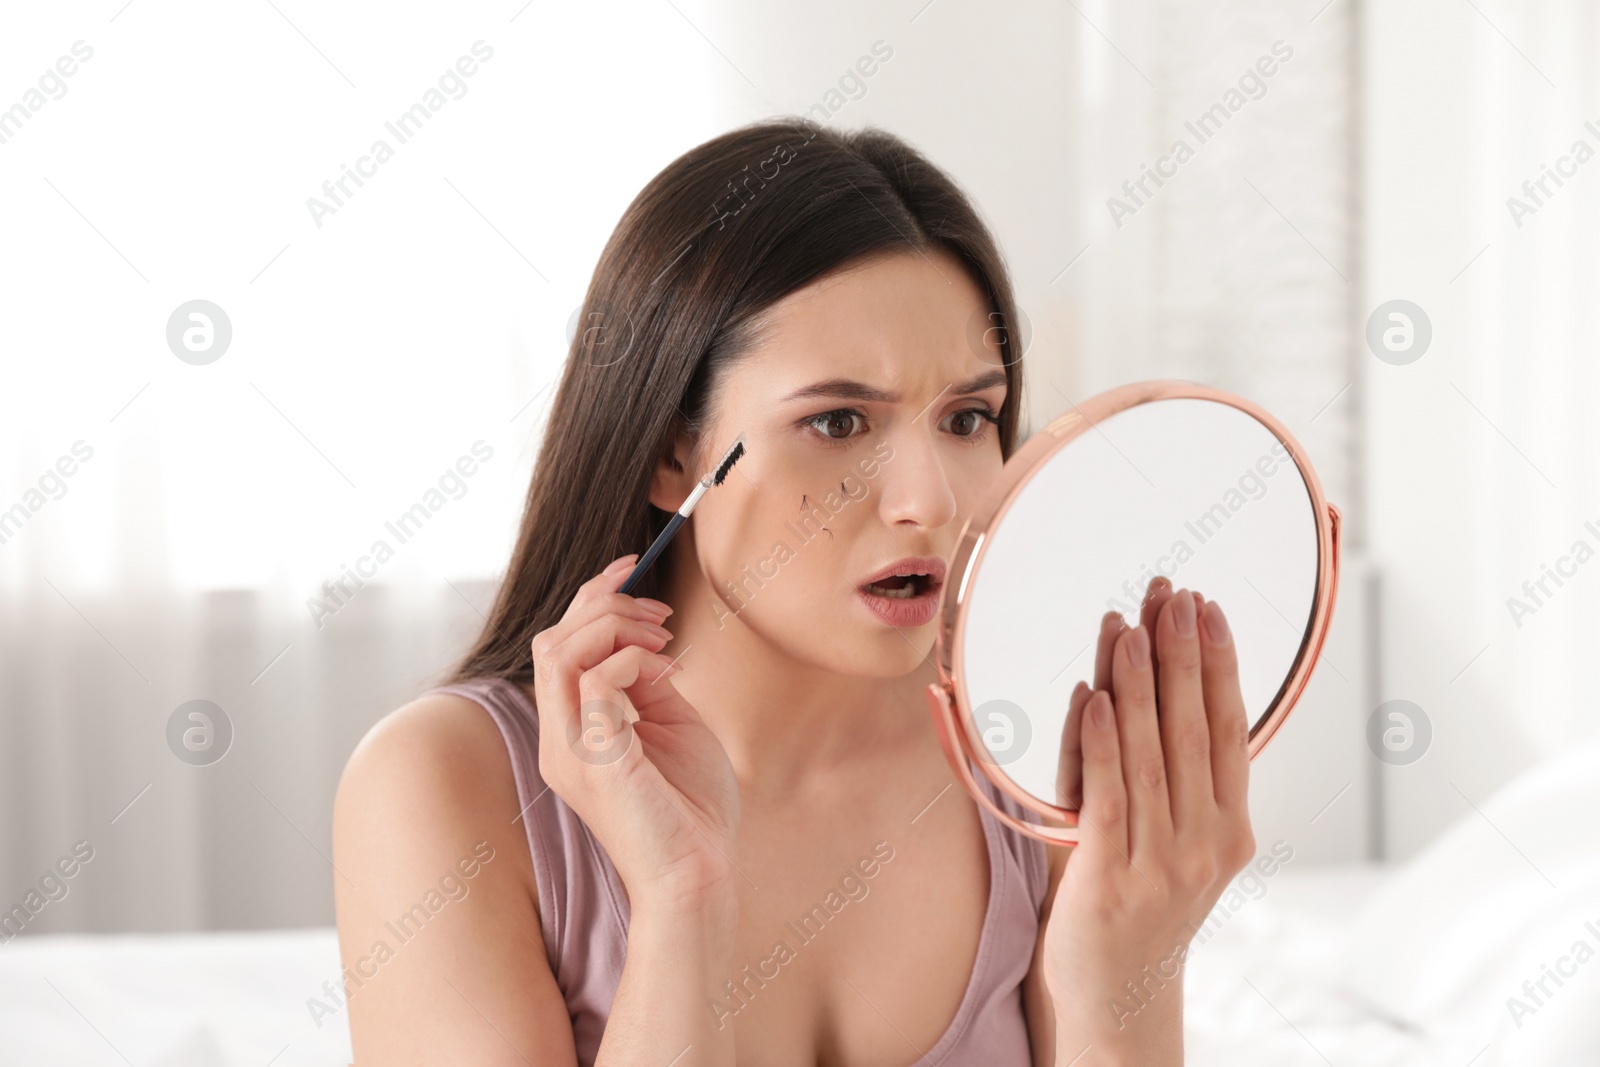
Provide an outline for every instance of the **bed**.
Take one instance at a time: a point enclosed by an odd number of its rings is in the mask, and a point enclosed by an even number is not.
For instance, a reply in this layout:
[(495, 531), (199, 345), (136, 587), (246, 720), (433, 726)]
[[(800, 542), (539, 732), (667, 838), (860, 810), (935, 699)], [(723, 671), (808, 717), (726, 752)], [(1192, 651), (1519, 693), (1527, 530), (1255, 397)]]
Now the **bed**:
[[(1476, 1067), (1563, 1067), (1600, 1064), (1600, 811), (1600, 742), (1584, 745), (1515, 779), (1410, 861), (1391, 868), (1374, 865), (1280, 867), (1214, 914), (1185, 963), (1187, 1061), (1190, 1065), (1418, 1067), (1431, 1063)], [(23, 937), (0, 947), (0, 1065), (56, 1063), (170, 1067), (344, 1065), (350, 1059), (347, 1019), (328, 994), (340, 970), (334, 931), (326, 929), (243, 933)]]

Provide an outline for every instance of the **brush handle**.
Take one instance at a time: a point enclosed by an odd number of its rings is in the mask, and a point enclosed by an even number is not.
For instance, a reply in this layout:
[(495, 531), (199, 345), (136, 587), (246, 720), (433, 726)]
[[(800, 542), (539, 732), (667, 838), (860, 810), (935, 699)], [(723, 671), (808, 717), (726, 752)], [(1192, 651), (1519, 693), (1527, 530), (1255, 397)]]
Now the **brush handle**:
[(683, 512), (676, 512), (662, 532), (658, 535), (645, 554), (636, 565), (619, 590), (623, 593), (630, 593), (649, 567), (665, 548), (687, 517)]

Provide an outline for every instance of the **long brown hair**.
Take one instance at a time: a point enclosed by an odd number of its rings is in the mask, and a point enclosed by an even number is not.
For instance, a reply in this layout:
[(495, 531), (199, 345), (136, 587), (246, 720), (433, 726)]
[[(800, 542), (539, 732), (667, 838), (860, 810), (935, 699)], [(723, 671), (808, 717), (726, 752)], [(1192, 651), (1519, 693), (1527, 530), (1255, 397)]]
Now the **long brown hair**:
[[(623, 553), (643, 552), (671, 516), (647, 501), (653, 473), (680, 433), (705, 458), (704, 428), (717, 384), (733, 364), (761, 340), (762, 313), (793, 291), (863, 256), (942, 249), (964, 264), (991, 304), (989, 321), (968, 334), (976, 355), (984, 328), (1000, 345), (1009, 385), (998, 428), (1003, 456), (1014, 450), (1021, 402), (1021, 336), (1010, 282), (993, 237), (958, 185), (910, 145), (880, 128), (840, 132), (796, 116), (762, 121), (725, 133), (687, 152), (663, 169), (629, 205), (602, 253), (587, 292), (530, 484), (519, 536), (491, 613), (473, 647), (456, 665), (446, 684), (489, 675), (527, 682), (532, 676), (531, 639), (560, 619), (579, 586)], [(633, 592), (658, 598), (667, 560), (660, 559)]]

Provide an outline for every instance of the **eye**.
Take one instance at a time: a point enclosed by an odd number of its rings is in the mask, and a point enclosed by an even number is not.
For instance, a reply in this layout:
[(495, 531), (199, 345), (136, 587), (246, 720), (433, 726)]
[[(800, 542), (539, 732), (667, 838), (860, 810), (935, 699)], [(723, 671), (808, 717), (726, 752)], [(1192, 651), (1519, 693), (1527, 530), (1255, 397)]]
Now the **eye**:
[(859, 424), (864, 430), (865, 414), (853, 409), (838, 409), (813, 416), (805, 420), (805, 424), (830, 443), (843, 444), (858, 434), (854, 432)]
[(951, 424), (951, 431), (955, 436), (973, 441), (981, 440), (985, 437), (986, 423), (999, 425), (999, 417), (993, 410), (985, 406), (957, 410), (946, 418)]

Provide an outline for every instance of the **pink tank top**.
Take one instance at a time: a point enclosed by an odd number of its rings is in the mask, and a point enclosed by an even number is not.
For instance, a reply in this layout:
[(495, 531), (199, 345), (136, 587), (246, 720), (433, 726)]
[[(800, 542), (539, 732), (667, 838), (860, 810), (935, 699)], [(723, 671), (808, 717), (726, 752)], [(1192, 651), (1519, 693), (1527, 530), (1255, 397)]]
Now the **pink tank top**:
[[(616, 871), (604, 850), (575, 812), (546, 786), (538, 770), (538, 715), (521, 686), (504, 679), (482, 678), (433, 690), (466, 697), (482, 705), (497, 723), (509, 751), (535, 871), (543, 937), (551, 967), (571, 1016), (578, 1061), (584, 1067), (593, 1065), (622, 971), (627, 943), (629, 906)], [(972, 974), (956, 1014), (943, 1036), (911, 1067), (1030, 1067), (1032, 1061), (1021, 991), (1039, 932), (1039, 911), (1049, 883), (1045, 845), (1003, 826), (987, 809), (978, 806), (988, 850), (990, 879), (988, 903)], [(987, 793), (1003, 810), (1022, 818), (1020, 806), (980, 777)]]

